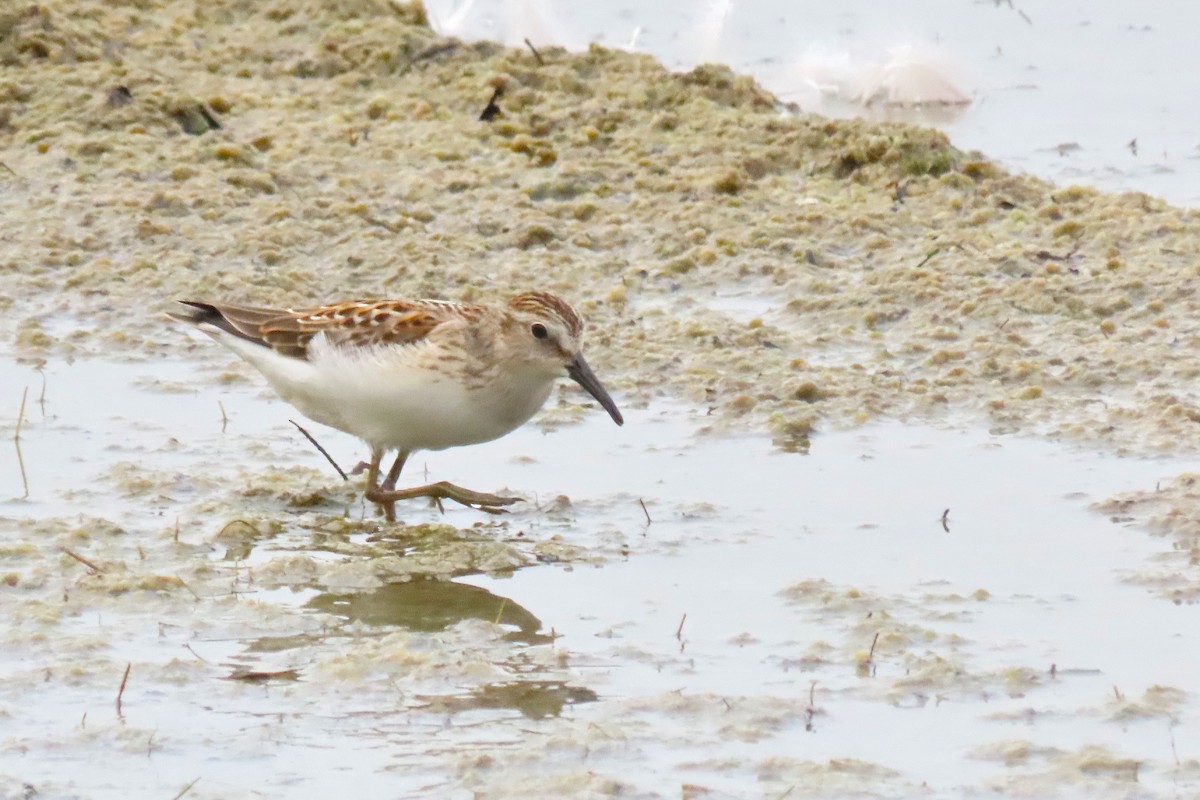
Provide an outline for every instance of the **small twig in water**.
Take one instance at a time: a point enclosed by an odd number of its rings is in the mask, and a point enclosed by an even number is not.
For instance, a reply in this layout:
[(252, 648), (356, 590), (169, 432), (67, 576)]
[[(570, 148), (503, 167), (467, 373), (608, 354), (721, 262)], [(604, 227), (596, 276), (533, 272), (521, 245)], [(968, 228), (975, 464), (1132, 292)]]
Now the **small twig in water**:
[(529, 38), (525, 37), (524, 41), (535, 57), (539, 65), (540, 66), (544, 66), (545, 62), (542, 56), (532, 43)]
[(685, 612), (682, 617), (674, 637), (678, 640), (682, 640), (682, 631), (687, 618), (687, 614)]
[(29, 498), (29, 488), (26, 471), (20, 444), (20, 436), (28, 391), (28, 387), (25, 387), (23, 394), (16, 426), (13, 439), (24, 490), (23, 499)]
[(916, 266), (916, 268), (922, 267), (935, 256), (940, 252), (940, 248), (935, 248), (928, 253)]
[(180, 585), (191, 594), (198, 601), (202, 599), (182, 578), (181, 579), (177, 573), (175, 576), (179, 581)]
[(304, 428), (293, 420), (289, 420), (316, 448), (327, 460), (335, 469), (344, 481), (348, 481), (348, 476), (316, 439)]
[(811, 732), (814, 730), (813, 720), (817, 711), (815, 704), (815, 687), (817, 682), (813, 681), (810, 686), (810, 701), (806, 711), (806, 718), (805, 727), (806, 731)]
[(876, 647), (879, 636), (879, 632), (875, 633), (868, 655), (868, 663), (873, 663), (873, 657), (874, 651)]
[(192, 789), (192, 787), (202, 778), (198, 777), (192, 781), (185, 786), (172, 800), (179, 800)]
[(124, 719), (122, 708), (122, 699), (127, 683), (131, 668), (131, 662), (126, 664), (127, 665), (122, 678), (116, 699), (116, 711), (118, 718)]
[(949, 532), (948, 520), (949, 508), (944, 510), (943, 514), (940, 519), (941, 524), (945, 532)]
[(647, 521), (647, 525), (653, 524), (647, 508), (643, 500), (639, 498), (639, 503), (645, 515)]
[(98, 575), (103, 574), (103, 571), (94, 563), (68, 548), (63, 548), (62, 552), (74, 559), (85, 566), (94, 574)]
[(221, 415), (222, 426), (221, 430), (222, 434), (226, 432), (227, 425), (229, 420), (225, 409), (224, 408), (222, 401), (218, 400), (218, 404)]
[(18, 418), (14, 434), (14, 441), (19, 442), (21, 430), (23, 422), (24, 410), (25, 410), (28, 391), (28, 386), (23, 391)]

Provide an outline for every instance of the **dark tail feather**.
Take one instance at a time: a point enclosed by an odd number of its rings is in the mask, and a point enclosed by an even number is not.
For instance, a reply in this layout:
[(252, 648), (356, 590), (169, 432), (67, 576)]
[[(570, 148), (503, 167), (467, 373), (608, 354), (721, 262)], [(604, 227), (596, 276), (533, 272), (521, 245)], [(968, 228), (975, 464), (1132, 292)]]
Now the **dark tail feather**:
[(262, 334), (262, 325), (270, 320), (283, 316), (286, 312), (274, 309), (244, 307), (183, 300), (178, 302), (186, 308), (168, 313), (168, 317), (196, 326), (207, 324), (241, 338), (265, 346), (269, 346)]

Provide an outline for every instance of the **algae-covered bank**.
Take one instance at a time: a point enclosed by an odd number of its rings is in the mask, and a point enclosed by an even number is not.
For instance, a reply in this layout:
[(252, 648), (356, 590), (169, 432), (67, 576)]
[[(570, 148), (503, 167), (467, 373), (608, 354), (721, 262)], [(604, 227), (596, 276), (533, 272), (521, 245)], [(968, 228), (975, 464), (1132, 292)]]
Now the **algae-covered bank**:
[[(511, 49), (439, 38), (418, 5), (369, 0), (72, 2), (0, 4), (0, 339), (8, 356), (0, 374), (0, 594), (0, 795), (51, 797), (294, 797), (359, 787), (370, 796), (582, 797), (1025, 796), (1154, 797), (1198, 790), (1196, 680), (1183, 647), (1195, 623), (1198, 496), (1186, 471), (1200, 442), (1196, 309), (1200, 217), (1142, 194), (1111, 195), (1012, 173), (927, 128), (809, 116), (720, 65), (671, 74), (649, 56), (617, 50)], [(588, 318), (588, 357), (630, 415), (620, 432), (599, 427), (581, 392), (565, 387), (534, 426), (488, 447), (433, 455), (411, 469), (490, 490), (507, 484), (529, 501), (507, 518), (414, 505), (388, 526), (310, 449), (249, 369), (163, 319), (175, 297), (287, 306), (387, 295), (482, 300), (541, 287), (570, 298)], [(347, 468), (364, 455), (351, 439), (313, 429)]]

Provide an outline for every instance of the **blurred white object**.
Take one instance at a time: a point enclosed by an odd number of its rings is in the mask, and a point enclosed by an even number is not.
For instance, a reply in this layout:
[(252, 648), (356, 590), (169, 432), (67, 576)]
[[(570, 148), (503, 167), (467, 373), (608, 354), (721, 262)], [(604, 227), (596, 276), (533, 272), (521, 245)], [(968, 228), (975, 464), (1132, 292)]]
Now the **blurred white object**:
[(849, 99), (867, 105), (878, 102), (890, 105), (965, 105), (971, 102), (970, 97), (954, 81), (949, 64), (938, 53), (917, 51), (911, 44), (889, 49), (889, 60), (877, 68), (874, 76), (863, 75), (866, 79)]
[(733, 7), (733, 0), (710, 0), (707, 10), (697, 26), (694, 36), (696, 44), (696, 64), (712, 63), (726, 63), (727, 59), (722, 48), (722, 40), (727, 19)]
[(443, 36), (450, 37), (463, 38), (465, 23), (476, 0), (461, 0), (455, 5), (444, 2), (432, 2), (425, 0), (425, 7), (430, 26), (434, 31)]
[(852, 58), (848, 53), (815, 45), (808, 48), (785, 80), (791, 86), (781, 86), (787, 96), (800, 96), (801, 103), (832, 97), (865, 106), (877, 104), (893, 106), (967, 105), (972, 99), (955, 81), (952, 67), (946, 57), (931, 49), (904, 45), (887, 49), (889, 59), (883, 63)]

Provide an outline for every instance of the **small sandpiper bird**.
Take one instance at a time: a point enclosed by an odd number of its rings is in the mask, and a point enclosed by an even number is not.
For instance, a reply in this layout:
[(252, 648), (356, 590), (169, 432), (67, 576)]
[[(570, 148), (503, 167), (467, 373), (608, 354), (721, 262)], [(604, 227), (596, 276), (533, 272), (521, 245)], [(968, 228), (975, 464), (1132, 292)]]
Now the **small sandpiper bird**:
[[(619, 426), (624, 417), (582, 355), (583, 320), (570, 304), (547, 292), (529, 292), (512, 297), (503, 305), (468, 304), (431, 300), (377, 300), (346, 302), (299, 310), (260, 308), (195, 301), (180, 301), (186, 308), (168, 316), (196, 327), (256, 367), (281, 397), (313, 420), (362, 438), (371, 446), (365, 498), (381, 506), (390, 522), (395, 519), (395, 501), (419, 497), (451, 500), (494, 514), (520, 499), (475, 492), (444, 481), (398, 491), (395, 484), (408, 457), (417, 450), (436, 450), (494, 440), (521, 426), (544, 405), (556, 381), (565, 373), (592, 395)], [(381, 483), (380, 464), (387, 450), (397, 450), (397, 457)]]

